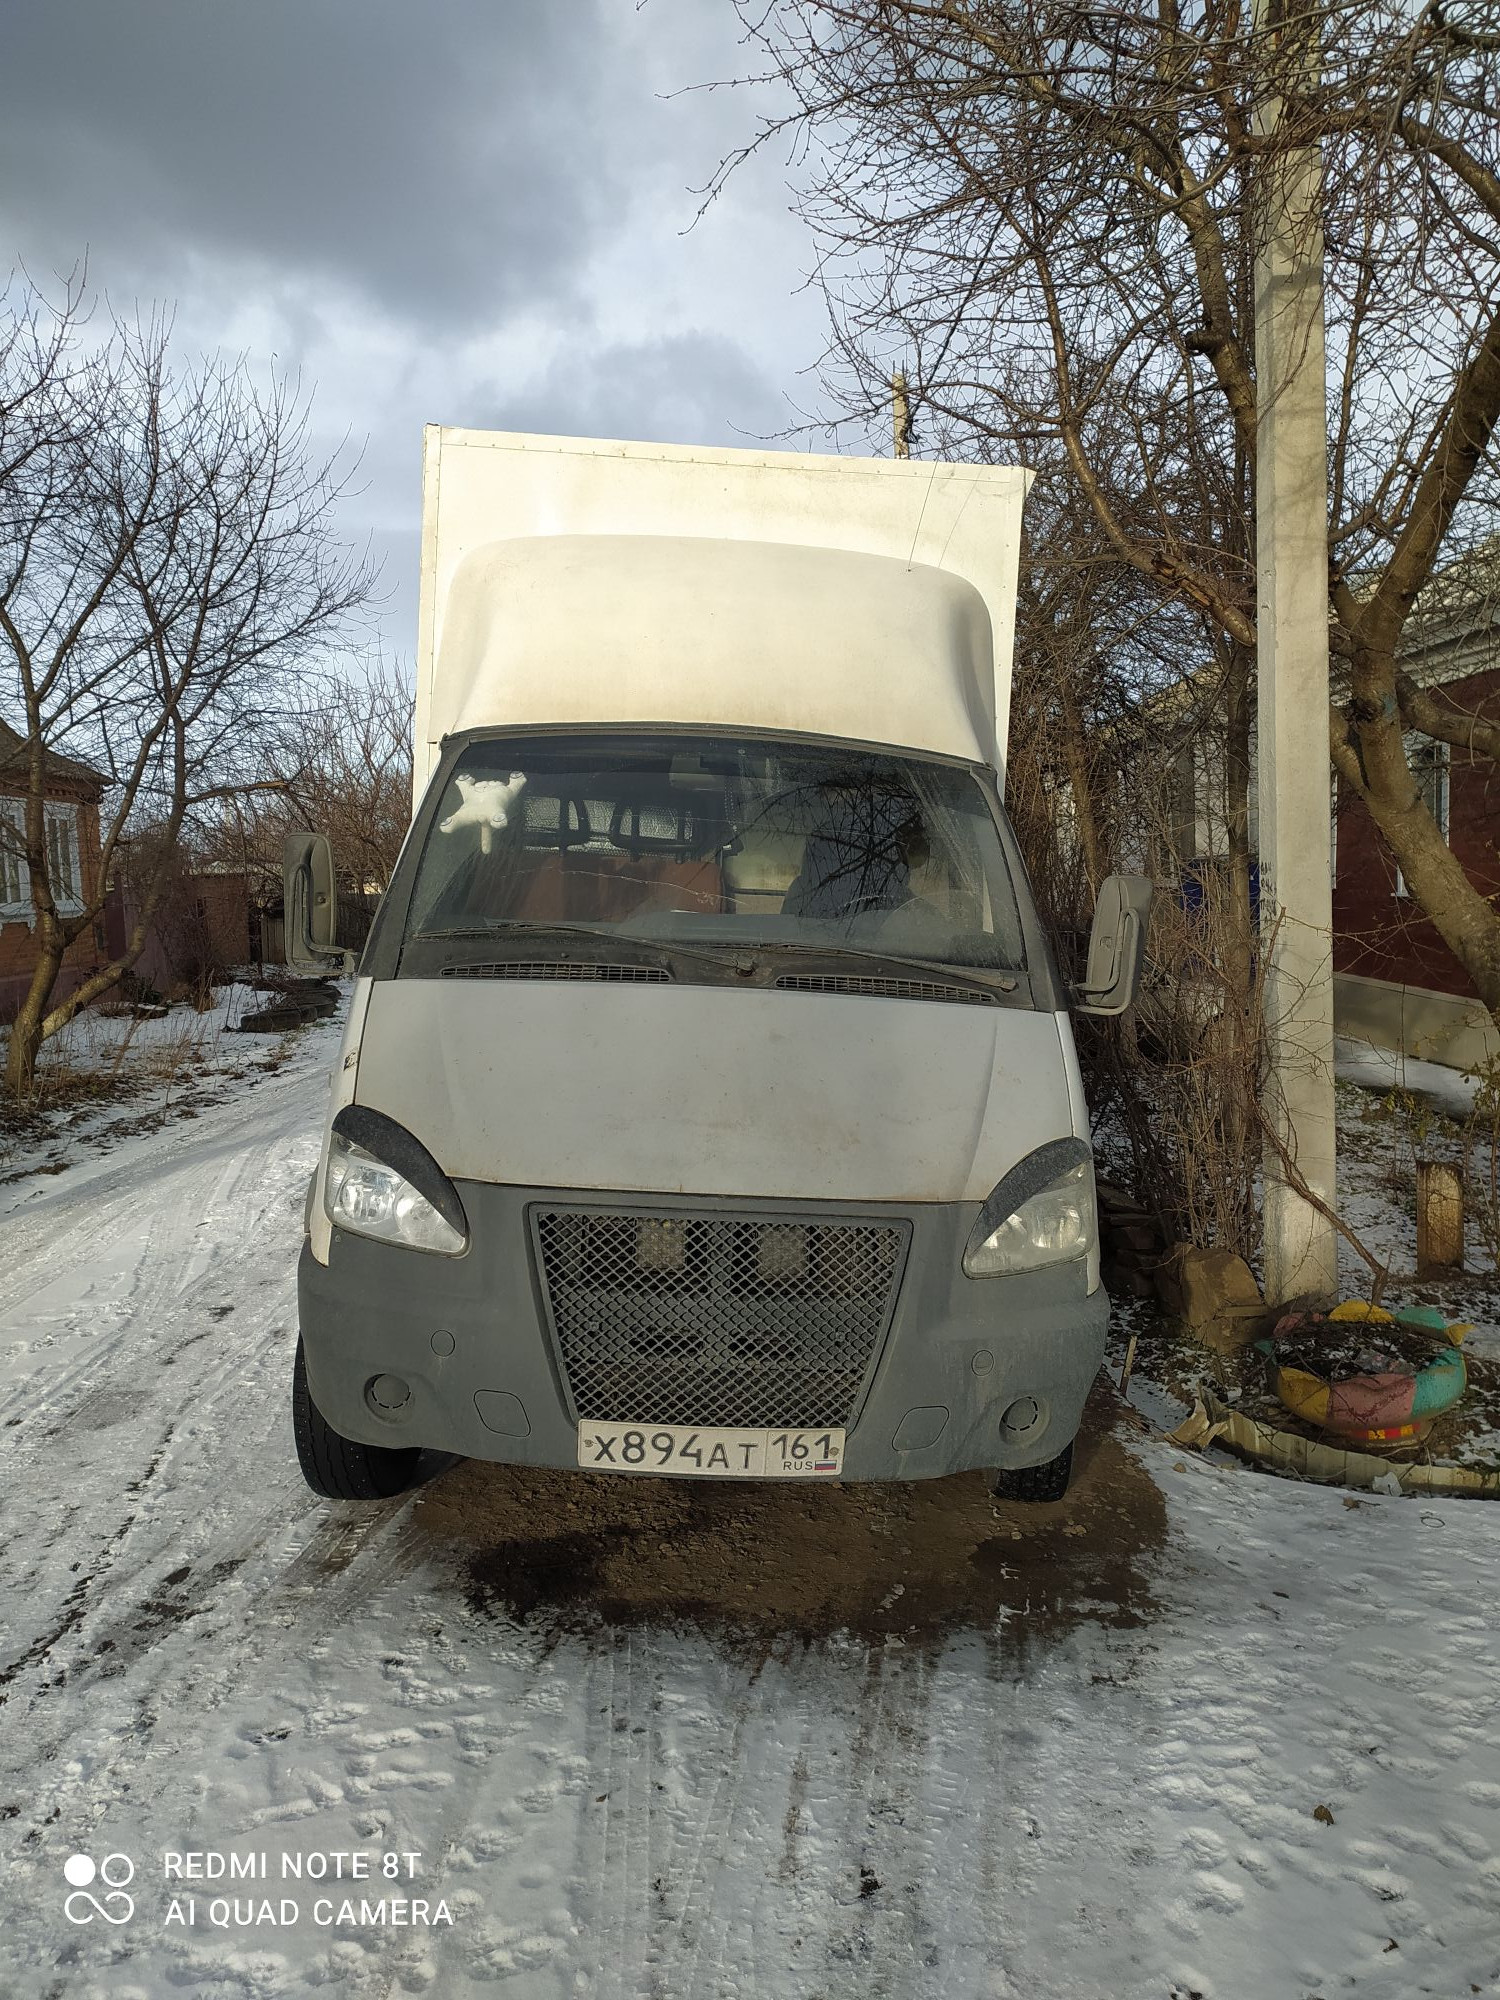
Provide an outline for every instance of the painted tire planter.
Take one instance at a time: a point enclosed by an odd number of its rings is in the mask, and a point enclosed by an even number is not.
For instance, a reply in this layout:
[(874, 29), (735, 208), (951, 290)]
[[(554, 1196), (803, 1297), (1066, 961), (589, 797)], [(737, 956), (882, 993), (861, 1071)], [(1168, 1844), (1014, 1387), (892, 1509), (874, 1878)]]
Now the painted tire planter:
[(1468, 1327), (1446, 1325), (1439, 1314), (1421, 1309), (1399, 1317), (1355, 1303), (1328, 1314), (1298, 1313), (1285, 1316), (1259, 1346), (1271, 1360), (1274, 1392), (1294, 1417), (1341, 1438), (1372, 1445), (1397, 1446), (1419, 1443), (1428, 1433), (1434, 1420), (1458, 1402), (1467, 1385), (1466, 1365), (1458, 1344)]

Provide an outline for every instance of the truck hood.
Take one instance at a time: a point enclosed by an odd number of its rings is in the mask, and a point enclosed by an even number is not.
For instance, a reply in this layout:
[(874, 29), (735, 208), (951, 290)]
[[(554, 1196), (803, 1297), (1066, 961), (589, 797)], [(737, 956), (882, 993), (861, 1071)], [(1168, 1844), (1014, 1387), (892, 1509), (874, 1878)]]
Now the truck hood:
[(983, 1200), (1007, 1170), (1039, 1144), (1080, 1128), (1071, 1040), (1055, 1015), (1001, 1007), (763, 990), (438, 979), (375, 982), (359, 1050), (355, 1100), (389, 1114), (418, 1137), (452, 1178), (551, 1188), (906, 1203)]

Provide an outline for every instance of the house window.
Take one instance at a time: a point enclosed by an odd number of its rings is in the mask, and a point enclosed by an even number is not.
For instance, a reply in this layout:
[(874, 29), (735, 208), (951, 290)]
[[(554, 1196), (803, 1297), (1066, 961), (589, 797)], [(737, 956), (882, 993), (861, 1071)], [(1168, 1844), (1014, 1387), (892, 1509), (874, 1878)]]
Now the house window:
[(0, 799), (0, 918), (30, 917), (32, 913), (29, 890), (29, 873), (24, 856), (24, 804), (20, 799)]
[(75, 807), (48, 805), (45, 815), (48, 869), (53, 898), (59, 910), (76, 912), (82, 905), (82, 886), (78, 847), (77, 815)]
[[(1406, 745), (1409, 763), (1420, 794), (1434, 820), (1445, 843), (1449, 841), (1449, 748), (1447, 744), (1423, 737), (1414, 739), (1408, 737)], [(1411, 894), (1398, 867), (1395, 894), (1403, 899)]]

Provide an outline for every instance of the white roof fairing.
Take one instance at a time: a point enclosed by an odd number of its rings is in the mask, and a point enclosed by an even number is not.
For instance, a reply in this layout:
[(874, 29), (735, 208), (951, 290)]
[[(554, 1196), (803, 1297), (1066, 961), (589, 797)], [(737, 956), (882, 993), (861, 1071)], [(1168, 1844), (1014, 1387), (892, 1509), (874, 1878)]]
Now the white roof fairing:
[(793, 546), (660, 537), (567, 536), (497, 542), (471, 552), (457, 568), (451, 585), (429, 719), (436, 736), (498, 726), (673, 723), (800, 733), (872, 741), (990, 762), (995, 740), (991, 628), (982, 598), (962, 579), (885, 557)]
[(427, 433), (414, 782), (420, 797), (446, 733), (532, 724), (672, 723), (833, 735), (994, 763), (1002, 769), (1007, 728), (1021, 508), (1030, 475), (1018, 469), (429, 429)]

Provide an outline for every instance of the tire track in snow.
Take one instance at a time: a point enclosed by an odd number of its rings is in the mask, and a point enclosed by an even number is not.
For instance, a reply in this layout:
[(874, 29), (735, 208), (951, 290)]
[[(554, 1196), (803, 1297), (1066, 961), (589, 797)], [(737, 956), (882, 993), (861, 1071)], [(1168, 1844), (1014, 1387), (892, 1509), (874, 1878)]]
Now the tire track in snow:
[[(781, 1993), (823, 1997), (944, 1995), (971, 1989), (953, 1983), (953, 1966), (991, 1963), (987, 1946), (974, 1937), (975, 1912), (950, 1867), (940, 1865), (933, 1846), (934, 1789), (962, 1789), (972, 1766), (962, 1755), (949, 1777), (926, 1773), (940, 1727), (931, 1713), (933, 1688), (944, 1671), (944, 1653), (835, 1640), (828, 1648), (784, 1647), (754, 1666), (737, 1663), (741, 1692), (723, 1707), (724, 1721), (695, 1759), (698, 1774), (713, 1781), (709, 1805), (697, 1821), (684, 1824), (670, 1865), (684, 1877), (656, 1931), (660, 1943), (635, 1979), (621, 1969), (618, 1990), (667, 2000)], [(612, 1932), (602, 1942), (612, 1955), (619, 1941)]]
[[(426, 1555), (403, 1514), (356, 1524), (338, 1520), (318, 1522), (310, 1539), (260, 1586), (244, 1591), (235, 1557), (220, 1559), (193, 1580), (205, 1601), (166, 1623), (136, 1648), (122, 1641), (135, 1627), (128, 1611), (115, 1629), (122, 1639), (94, 1673), (73, 1680), (74, 1699), (60, 1702), (50, 1730), (37, 1725), (52, 1718), (57, 1679), (35, 1688), (33, 1702), (8, 1718), (7, 1733), (23, 1748), (27, 1814), (38, 1828), (56, 1811), (79, 1814), (77, 1771), (80, 1762), (91, 1772), (93, 1796), (107, 1800), (128, 1792), (136, 1809), (147, 1811), (180, 1784), (178, 1757), (194, 1753), (206, 1720), (250, 1686), (268, 1686), (327, 1638), (350, 1626), (356, 1614), (419, 1567)], [(81, 1727), (76, 1692), (88, 1689), (88, 1723)], [(254, 1553), (253, 1538), (246, 1538), (246, 1557)]]
[[(22, 1383), (0, 1402), (8, 1428), (56, 1405), (87, 1379), (91, 1387), (171, 1324), (168, 1307), (207, 1282), (225, 1282), (233, 1270), (265, 1258), (265, 1239), (215, 1201), (227, 1188), (261, 1192), (257, 1223), (273, 1210), (298, 1210), (317, 1142), (304, 1093), (281, 1092), (287, 1100), (259, 1115), (224, 1117), (225, 1131), (192, 1144), (159, 1176), (145, 1177), (129, 1162), (75, 1190), (57, 1191), (34, 1219), (37, 1240), (13, 1259), (3, 1324), (18, 1327), (47, 1314), (46, 1293), (59, 1291), (57, 1332), (28, 1346), (29, 1371), (12, 1356), (7, 1372)], [(74, 1340), (82, 1344), (70, 1361), (48, 1365), (59, 1343)], [(196, 1197), (196, 1187), (210, 1161), (218, 1161), (218, 1175), (205, 1196)], [(119, 1274), (105, 1293), (88, 1274), (101, 1266)], [(198, 1239), (211, 1229), (216, 1250), (207, 1254)], [(77, 1297), (67, 1298), (70, 1281), (82, 1286)], [(196, 1206), (199, 1220), (184, 1227)], [(141, 1359), (163, 1360), (148, 1349)]]
[(857, 1870), (857, 1881), (829, 1882), (829, 1902), (842, 1913), (822, 1944), (829, 1972), (873, 2000), (916, 1993), (919, 1971), (937, 1966), (937, 1947), (925, 1917), (925, 1894), (932, 1847), (921, 1790), (927, 1751), (926, 1718), (934, 1667), (924, 1651), (886, 1648), (871, 1651), (851, 1753), (856, 1781), (847, 1791), (843, 1834), (837, 1845), (835, 1867)]
[[(601, 1830), (598, 1878), (603, 1888), (602, 1904), (611, 1914), (608, 1931), (601, 1938), (601, 1994), (624, 1995), (626, 1968), (641, 1966), (640, 1940), (645, 1927), (637, 1902), (650, 1891), (645, 1880), (633, 1884), (630, 1870), (633, 1823), (641, 1813), (650, 1814), (651, 1800), (642, 1798), (635, 1782), (634, 1706), (630, 1690), (629, 1656), (630, 1638), (628, 1634), (600, 1654), (606, 1677), (605, 1702), (592, 1704), (603, 1716), (604, 1813)], [(623, 1671), (620, 1657), (622, 1644), (627, 1654)]]
[[(70, 1542), (71, 1572), (81, 1572), (86, 1597), (128, 1598), (131, 1588), (164, 1568), (205, 1567), (204, 1557), (244, 1561), (287, 1514), (286, 1504), (259, 1507), (245, 1534), (240, 1495), (221, 1495), (219, 1506), (184, 1516), (180, 1501), (184, 1483), (221, 1452), (223, 1435), (244, 1427), (239, 1405), (248, 1379), (253, 1403), (282, 1402), (290, 1363), (290, 1341), (276, 1339), (272, 1318), (285, 1318), (291, 1301), (273, 1296), (258, 1310), (247, 1311), (215, 1348), (199, 1347), (191, 1372), (169, 1371), (177, 1354), (122, 1359), (134, 1378), (153, 1377), (154, 1408), (130, 1407), (105, 1444), (119, 1475), (121, 1457), (138, 1468), (115, 1495), (100, 1495), (89, 1511), (97, 1539), (92, 1549), (81, 1549), (76, 1534)], [(75, 1468), (76, 1450), (92, 1443), (92, 1435), (74, 1436), (67, 1418), (42, 1439), (27, 1474), (33, 1502), (45, 1516), (49, 1499), (61, 1509), (75, 1476), (88, 1481), (88, 1467)], [(31, 1603), (45, 1594), (45, 1558), (20, 1580)], [(296, 1516), (308, 1512), (308, 1500), (286, 1477), (277, 1482)], [(195, 1289), (216, 1288), (234, 1273), (222, 1270), (199, 1280)], [(261, 1453), (277, 1449), (279, 1424), (261, 1436)], [(0, 1558), (0, 1573), (11, 1567), (10, 1548)], [(55, 1467), (48, 1492), (49, 1456)]]
[(337, 1041), (331, 1038), (316, 1046), (309, 1041), (305, 1058), (275, 1071), (256, 1074), (245, 1090), (197, 1109), (193, 1120), (171, 1122), (151, 1134), (128, 1140), (115, 1151), (70, 1167), (65, 1177), (19, 1183), (0, 1198), (0, 1217), (14, 1270), (24, 1274), (28, 1259), (68, 1270), (93, 1254), (88, 1243), (78, 1246), (59, 1240), (59, 1219), (81, 1206), (100, 1216), (110, 1216), (113, 1206), (159, 1190), (163, 1181), (191, 1168), (195, 1156), (235, 1151), (264, 1126), (317, 1134), (321, 1126), (326, 1090), (326, 1073)]
[[(284, 1459), (279, 1495), (245, 1521), (240, 1493), (220, 1495), (220, 1506), (181, 1508), (181, 1493), (207, 1459), (223, 1462), (222, 1438), (245, 1430), (242, 1404), (281, 1416), (291, 1337), (277, 1339), (294, 1313), (295, 1206), (315, 1150), (314, 1109), (295, 1077), (277, 1081), (275, 1103), (247, 1117), (243, 1103), (223, 1108), (218, 1131), (178, 1126), (170, 1136), (176, 1155), (162, 1171), (142, 1177), (138, 1161), (125, 1161), (37, 1200), (30, 1256), (22, 1255), (20, 1296), (33, 1302), (63, 1278), (129, 1246), (129, 1268), (95, 1337), (62, 1370), (38, 1370), (9, 1420), (10, 1442), (26, 1458), (29, 1511), (68, 1518), (70, 1492), (83, 1488), (65, 1543), (56, 1535), (14, 1575), (14, 1554), (26, 1538), (8, 1536), (0, 1560), (11, 1602), (40, 1606), (63, 1545), (74, 1559), (50, 1592), (66, 1591), (58, 1613), (26, 1637), (7, 1677), (13, 1684), (28, 1664), (46, 1663), (54, 1685), (69, 1676), (109, 1677), (168, 1633), (174, 1615), (198, 1620), (221, 1611), (233, 1577), (282, 1529), (312, 1514), (273, 1422), (261, 1427), (260, 1446)], [(118, 1477), (121, 1457), (136, 1468), (116, 1493), (89, 1493), (90, 1467), (73, 1463), (98, 1428)], [(173, 1586), (192, 1580), (197, 1601), (163, 1599), (162, 1578)], [(76, 1521), (89, 1517), (95, 1546), (80, 1553)], [(88, 1288), (64, 1317), (76, 1325), (89, 1304)]]
[(700, 1815), (688, 1822), (691, 1845), (682, 1882), (658, 1908), (651, 1994), (669, 2000), (672, 1996), (719, 1990), (712, 1982), (722, 1982), (732, 1949), (730, 1922), (720, 1912), (720, 1877), (732, 1864), (729, 1858), (744, 1844), (746, 1832), (743, 1787), (750, 1768), (745, 1741), (765, 1715), (771, 1648), (765, 1641), (739, 1670), (747, 1675), (742, 1693), (729, 1704), (708, 1764), (714, 1778)]
[[(45, 1296), (61, 1282), (54, 1276), (20, 1300), (18, 1310), (29, 1311), (47, 1330), (28, 1348), (31, 1378), (5, 1402), (7, 1427), (26, 1426), (31, 1419), (67, 1403), (74, 1389), (94, 1386), (136, 1338), (139, 1325), (165, 1295), (168, 1279), (162, 1244), (177, 1231), (177, 1217), (142, 1195), (122, 1206), (111, 1227), (102, 1219), (88, 1218), (92, 1249), (74, 1260), (74, 1268), (85, 1267), (91, 1272), (78, 1294), (49, 1307)], [(72, 1347), (71, 1358), (57, 1363), (58, 1349)]]
[[(113, 1386), (148, 1380), (150, 1392), (117, 1387), (104, 1450), (136, 1468), (121, 1492), (86, 1491), (67, 1528), (10, 1592), (11, 1603), (45, 1604), (49, 1571), (60, 1578), (61, 1600), (50, 1622), (35, 1615), (12, 1678), (8, 1734), (25, 1756), (28, 1817), (88, 1816), (87, 1802), (129, 1792), (144, 1810), (172, 1793), (179, 1756), (192, 1754), (207, 1718), (253, 1685), (276, 1681), (410, 1572), (428, 1553), (409, 1534), (409, 1509), (331, 1510), (307, 1496), (296, 1473), (285, 1403), (295, 1310), (294, 1273), (303, 1192), (316, 1150), (322, 1095), (285, 1078), (272, 1104), (248, 1116), (242, 1103), (157, 1141), (153, 1172), (141, 1174), (139, 1157), (91, 1174), (85, 1186), (40, 1193), (28, 1218), (16, 1290), (32, 1304), (72, 1278), (81, 1294), (59, 1308), (65, 1339), (93, 1312), (99, 1322), (68, 1367), (50, 1369), (39, 1352), (22, 1408), (30, 1500), (44, 1517), (64, 1496)], [(120, 1267), (103, 1312), (89, 1266), (112, 1253)], [(262, 1480), (244, 1475), (271, 1453), (277, 1470), (269, 1499)], [(76, 1694), (88, 1689), (87, 1727), (81, 1728)], [(15, 1569), (11, 1536), (0, 1569)], [(92, 1528), (80, 1559), (80, 1524)]]

